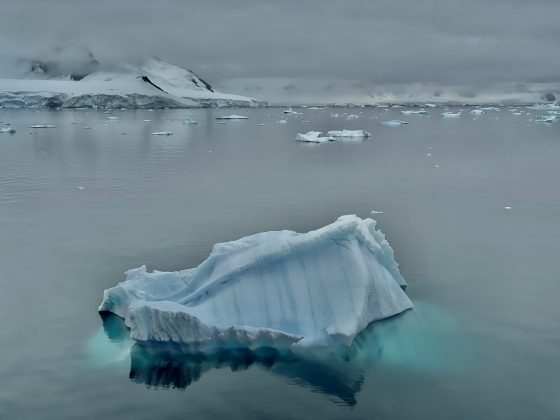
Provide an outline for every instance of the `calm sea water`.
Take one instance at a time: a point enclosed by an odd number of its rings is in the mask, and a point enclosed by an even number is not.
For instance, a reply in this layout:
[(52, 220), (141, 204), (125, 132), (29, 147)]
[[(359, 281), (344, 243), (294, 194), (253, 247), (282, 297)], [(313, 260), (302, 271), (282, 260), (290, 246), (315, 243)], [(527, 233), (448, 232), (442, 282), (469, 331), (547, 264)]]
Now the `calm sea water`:
[[(316, 418), (325, 419), (560, 419), (560, 187), (560, 124), (538, 124), (530, 121), (536, 114), (516, 116), (508, 109), (474, 118), (466, 112), (458, 119), (442, 119), (439, 108), (426, 117), (401, 117), (397, 110), (345, 109), (302, 110), (302, 118), (285, 117), (281, 109), (117, 111), (110, 115), (94, 111), (0, 111), (0, 121), (11, 123), (18, 132), (0, 137), (0, 419), (180, 419)], [(261, 231), (285, 229), (305, 231), (323, 226), (345, 213), (368, 217), (372, 210), (384, 212), (374, 215), (396, 253), (416, 309), (367, 330), (357, 340), (355, 358), (328, 362), (228, 354), (213, 360), (150, 357), (132, 346), (117, 319), (102, 320), (96, 311), (104, 290), (123, 280), (123, 271), (146, 263), (150, 269), (173, 270), (195, 266), (207, 256), (213, 244)], [(364, 141), (311, 145), (293, 141), (298, 131), (342, 129), (367, 129), (373, 136)], [(214, 117), (232, 113), (247, 115), (250, 120), (218, 124)], [(377, 124), (396, 117), (408, 120), (409, 125), (395, 128)], [(200, 122), (188, 127), (181, 120), (188, 115)], [(31, 124), (54, 124), (56, 128), (30, 129)], [(152, 131), (173, 131), (169, 137), (151, 136)], [(346, 120), (343, 113), (357, 114), (359, 118)]]

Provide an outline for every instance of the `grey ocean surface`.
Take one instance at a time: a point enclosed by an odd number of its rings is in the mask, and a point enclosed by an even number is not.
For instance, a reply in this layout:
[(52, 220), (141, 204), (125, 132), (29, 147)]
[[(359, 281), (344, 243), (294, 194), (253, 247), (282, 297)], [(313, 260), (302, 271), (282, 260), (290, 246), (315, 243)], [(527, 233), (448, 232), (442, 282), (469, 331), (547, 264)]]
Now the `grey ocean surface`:
[[(401, 116), (398, 110), (366, 109), (305, 109), (299, 119), (270, 109), (115, 111), (111, 115), (89, 110), (64, 111), (0, 110), (0, 121), (12, 123), (17, 133), (0, 135), (0, 418), (5, 419), (210, 419), (214, 418), (427, 419), (560, 419), (560, 186), (560, 123), (546, 125), (531, 121), (539, 112), (515, 116), (507, 108), (475, 118), (466, 112), (459, 118), (443, 119), (438, 108), (427, 116)], [(322, 365), (302, 360), (154, 360), (140, 355), (132, 362), (126, 333), (108, 337), (97, 311), (104, 290), (123, 280), (123, 271), (147, 263), (149, 269), (172, 270), (194, 267), (206, 258), (213, 244), (261, 231), (289, 229), (303, 232), (326, 225), (345, 213), (368, 217), (372, 210), (384, 212), (373, 215), (394, 249), (416, 309), (368, 329), (357, 339), (355, 357)], [(293, 141), (297, 132), (363, 128), (373, 135), (364, 141), (310, 145)], [(235, 113), (249, 116), (249, 120), (218, 123), (214, 117)], [(408, 126), (388, 127), (377, 123), (396, 118), (408, 120)], [(195, 126), (181, 123), (187, 115), (199, 120)], [(56, 128), (30, 129), (31, 124), (54, 124)], [(172, 131), (172, 136), (151, 136), (155, 131)], [(357, 114), (359, 118), (346, 120), (343, 113)]]

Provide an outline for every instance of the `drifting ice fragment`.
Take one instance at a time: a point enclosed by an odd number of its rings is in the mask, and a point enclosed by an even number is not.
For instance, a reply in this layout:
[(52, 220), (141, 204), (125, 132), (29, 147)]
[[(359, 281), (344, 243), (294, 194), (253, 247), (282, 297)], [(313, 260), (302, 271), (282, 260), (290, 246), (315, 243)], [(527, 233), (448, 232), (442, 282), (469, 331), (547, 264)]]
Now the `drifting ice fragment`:
[(228, 115), (224, 116), (220, 116), (215, 118), (218, 120), (227, 120), (244, 119), (248, 119), (248, 117), (247, 116), (235, 115)]
[(191, 125), (198, 124), (198, 123), (199, 122), (192, 118), (185, 118), (187, 119), (183, 120), (183, 124), (187, 125)]
[(12, 127), (3, 127), (5, 128), (0, 128), (0, 133), (14, 133), (17, 131)]
[(370, 133), (364, 130), (343, 130), (339, 131), (330, 131), (326, 134), (331, 137), (370, 137), (371, 135)]
[(171, 132), (167, 131), (164, 131), (160, 132), (152, 132), (151, 135), (158, 136), (168, 136), (174, 134)]
[(195, 268), (174, 272), (147, 272), (145, 266), (127, 271), (125, 281), (105, 291), (99, 312), (109, 311), (125, 319), (132, 339), (148, 344), (171, 344), (184, 350), (206, 353), (222, 349), (241, 348), (255, 349), (266, 347), (289, 350), (327, 348), (352, 345), (353, 338), (372, 322), (393, 316), (411, 308), (412, 304), (402, 289), (407, 285), (399, 272), (393, 252), (383, 233), (376, 229), (376, 221), (351, 215), (341, 217), (334, 223), (317, 230), (302, 234), (291, 231), (266, 232), (215, 245), (208, 259)]
[(391, 121), (386, 121), (379, 123), (381, 124), (389, 126), (398, 126), (406, 124), (409, 124), (405, 121), (399, 120), (389, 120)]
[(552, 123), (557, 121), (560, 117), (559, 117), (556, 115), (543, 115), (541, 116), (537, 116), (534, 121), (537, 122)]
[(31, 128), (55, 128), (55, 125), (49, 124), (36, 124), (38, 125), (33, 125), (29, 127)]
[(350, 114), (346, 116), (347, 121), (348, 120), (357, 119), (360, 117), (358, 115), (354, 114)]
[(456, 118), (461, 116), (461, 112), (454, 112), (446, 111), (448, 112), (444, 112), (440, 115), (445, 118)]
[(321, 136), (322, 132), (316, 131), (309, 131), (308, 133), (304, 134), (298, 133), (296, 137), (297, 142), (298, 141), (304, 142), (323, 143), (329, 142), (335, 140), (335, 138), (330, 136), (326, 137)]
[(482, 109), (474, 109), (470, 111), (470, 114), (475, 115), (481, 115), (485, 113), (485, 112), (487, 112)]
[(279, 120), (275, 122), (279, 123), (277, 124), (287, 124), (287, 120)]
[(422, 109), (420, 110), (402, 110), (401, 113), (403, 115), (427, 115), (427, 111)]

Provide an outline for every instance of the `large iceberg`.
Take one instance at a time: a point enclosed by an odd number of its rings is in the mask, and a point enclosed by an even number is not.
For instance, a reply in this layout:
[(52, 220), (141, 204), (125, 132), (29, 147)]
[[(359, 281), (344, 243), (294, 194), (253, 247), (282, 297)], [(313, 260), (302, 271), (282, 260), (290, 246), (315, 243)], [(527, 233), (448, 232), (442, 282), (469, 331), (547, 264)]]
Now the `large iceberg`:
[(291, 351), (314, 348), (338, 348), (351, 345), (354, 337), (372, 322), (396, 315), (412, 307), (412, 303), (404, 292), (406, 283), (400, 273), (391, 248), (374, 220), (350, 215), (340, 217), (336, 222), (311, 232), (276, 231), (260, 233), (229, 242), (216, 244), (209, 257), (196, 268), (173, 272), (147, 272), (145, 266), (127, 271), (125, 281), (105, 291), (99, 312), (111, 312), (123, 318), (130, 329), (131, 338), (143, 344), (158, 345), (172, 345), (184, 351), (209, 353), (224, 348), (272, 348)]

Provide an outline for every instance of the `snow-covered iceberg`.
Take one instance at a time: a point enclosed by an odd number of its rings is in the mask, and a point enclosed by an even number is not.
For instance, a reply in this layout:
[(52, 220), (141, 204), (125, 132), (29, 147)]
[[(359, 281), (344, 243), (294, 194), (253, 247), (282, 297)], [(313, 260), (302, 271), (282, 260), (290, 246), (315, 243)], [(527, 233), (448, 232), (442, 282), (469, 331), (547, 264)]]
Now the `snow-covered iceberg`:
[(426, 115), (428, 114), (426, 110), (422, 109), (418, 110), (402, 110), (400, 114), (408, 116), (413, 115)]
[(218, 120), (244, 120), (249, 118), (247, 116), (237, 115), (233, 114), (235, 115), (231, 115), (219, 116), (215, 118)]
[(408, 122), (396, 119), (394, 120), (392, 120), (380, 122), (380, 124), (386, 125), (389, 126), (399, 126), (403, 125), (408, 124)]
[(297, 133), (296, 140), (301, 142), (320, 143), (325, 143), (330, 142), (335, 140), (335, 138), (331, 136), (322, 136), (322, 132), (318, 131), (310, 131), (304, 134), (302, 133)]
[(189, 352), (210, 352), (223, 348), (239, 348), (256, 349), (265, 347), (289, 350), (342, 347), (351, 345), (353, 338), (372, 322), (396, 315), (413, 306), (403, 290), (406, 284), (398, 269), (392, 249), (372, 219), (363, 219), (350, 215), (340, 217), (337, 221), (320, 229), (303, 234), (290, 231), (264, 232), (214, 246), (210, 256), (196, 268), (173, 272), (147, 272), (145, 266), (127, 271), (125, 281), (105, 291), (99, 311), (113, 313), (123, 318), (130, 329), (131, 338), (143, 344), (175, 346)]

